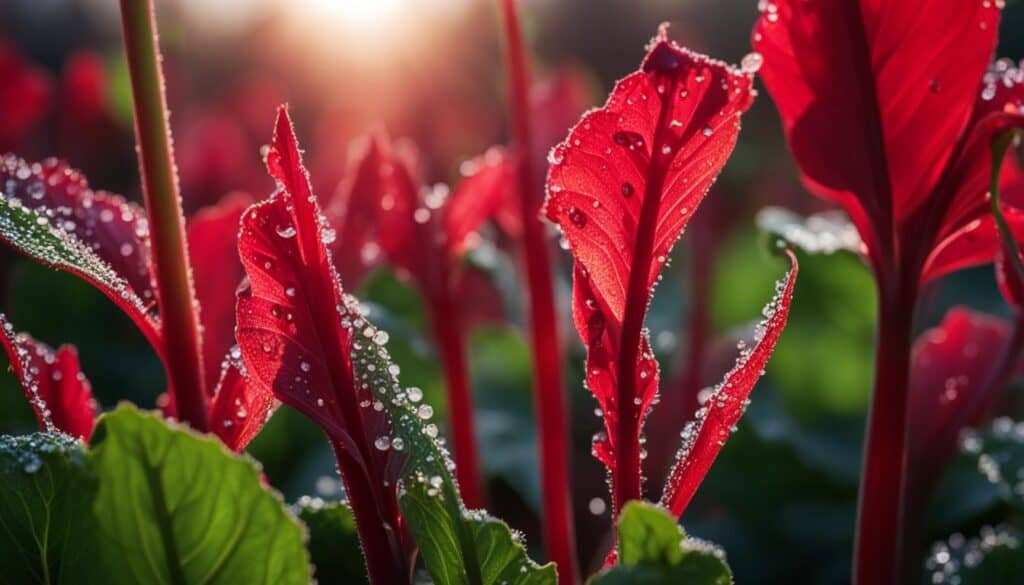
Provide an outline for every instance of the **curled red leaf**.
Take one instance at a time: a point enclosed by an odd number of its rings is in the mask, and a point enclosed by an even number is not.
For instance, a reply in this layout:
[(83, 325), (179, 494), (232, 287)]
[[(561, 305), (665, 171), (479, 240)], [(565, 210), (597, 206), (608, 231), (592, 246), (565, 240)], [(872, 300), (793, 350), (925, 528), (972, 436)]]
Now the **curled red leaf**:
[(564, 142), (551, 150), (545, 215), (561, 227), (575, 260), (573, 307), (574, 323), (588, 350), (586, 379), (603, 412), (606, 433), (596, 439), (594, 451), (612, 472), (613, 499), (617, 511), (626, 500), (640, 497), (640, 428), (657, 390), (658, 371), (643, 324), (651, 292), (673, 245), (728, 158), (737, 139), (740, 115), (751, 105), (754, 96), (750, 75), (669, 42), (664, 27), (651, 45), (640, 70), (619, 81), (604, 106), (586, 113)]
[[(250, 385), (302, 412), (324, 429), (334, 445), (346, 491), (356, 516), (363, 545), (376, 553), (367, 555), (371, 575), (402, 575), (408, 565), (408, 549), (398, 508), (395, 476), (401, 459), (399, 450), (375, 447), (376, 438), (389, 435), (389, 420), (369, 386), (358, 379), (351, 355), (354, 345), (378, 343), (377, 332), (349, 307), (351, 301), (345, 297), (325, 241), (326, 219), (321, 216), (302, 163), (287, 111), (283, 107), (278, 115), (272, 147), (267, 156), (267, 167), (279, 184), (279, 190), (268, 199), (249, 208), (243, 216), (238, 249), (250, 286), (239, 291), (237, 311), (237, 338)], [(379, 565), (382, 554), (398, 566)]]
[(45, 344), (35, 340), (26, 333), (17, 333), (4, 315), (0, 314), (0, 341), (9, 357), (11, 365), (34, 412), (41, 430), (48, 432), (59, 431), (86, 441), (92, 433), (97, 407), (89, 382), (80, 370), (77, 352), (73, 346), (63, 345), (55, 351)]
[(733, 368), (719, 385), (714, 388), (697, 412), (694, 420), (685, 427), (682, 433), (683, 443), (674, 465), (667, 478), (661, 501), (664, 506), (677, 516), (681, 515), (707, 473), (722, 447), (741, 417), (749, 401), (749, 395), (761, 375), (786, 323), (798, 270), (795, 254), (786, 250), (791, 266), (785, 277), (777, 283), (775, 296), (763, 311), (764, 318), (755, 328), (753, 348), (741, 345), (741, 353)]

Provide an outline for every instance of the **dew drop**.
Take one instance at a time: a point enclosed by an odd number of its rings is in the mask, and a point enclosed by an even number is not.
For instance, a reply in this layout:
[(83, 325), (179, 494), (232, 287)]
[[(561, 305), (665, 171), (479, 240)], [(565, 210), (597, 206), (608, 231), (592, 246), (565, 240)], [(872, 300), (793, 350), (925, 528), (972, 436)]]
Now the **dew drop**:
[(746, 54), (741, 61), (741, 69), (744, 73), (753, 74), (759, 71), (763, 63), (763, 56), (757, 51)]
[(569, 211), (569, 218), (572, 223), (577, 227), (582, 228), (587, 224), (587, 219), (584, 213), (578, 209), (572, 206)]

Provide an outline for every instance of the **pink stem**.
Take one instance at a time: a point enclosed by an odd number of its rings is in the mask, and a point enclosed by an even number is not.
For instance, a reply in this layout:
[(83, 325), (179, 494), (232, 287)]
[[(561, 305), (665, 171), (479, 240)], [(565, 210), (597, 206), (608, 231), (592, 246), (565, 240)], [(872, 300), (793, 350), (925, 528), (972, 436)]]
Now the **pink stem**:
[(566, 401), (562, 385), (562, 353), (555, 306), (549, 252), (543, 225), (538, 219), (541, 200), (531, 161), (532, 141), (528, 94), (529, 83), (525, 53), (514, 0), (501, 0), (507, 47), (507, 67), (510, 117), (518, 164), (518, 180), (523, 233), (522, 260), (526, 270), (528, 293), (528, 318), (534, 369), (534, 404), (538, 420), (543, 507), (544, 544), (547, 557), (557, 564), (560, 584), (572, 585), (578, 582), (572, 508), (570, 497)]
[(184, 221), (171, 141), (152, 0), (121, 0), (122, 25), (132, 88), (136, 136), (146, 209), (149, 221), (151, 247), (168, 379), (179, 418), (200, 432), (208, 430), (207, 403), (201, 353), (201, 340), (189, 260), (183, 227)]

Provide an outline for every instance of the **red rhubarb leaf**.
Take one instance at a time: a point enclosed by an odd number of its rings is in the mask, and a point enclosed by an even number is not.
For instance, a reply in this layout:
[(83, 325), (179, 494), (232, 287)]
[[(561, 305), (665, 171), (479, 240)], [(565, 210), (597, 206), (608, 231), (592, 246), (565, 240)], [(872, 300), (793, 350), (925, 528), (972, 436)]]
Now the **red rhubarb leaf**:
[(61, 346), (56, 352), (45, 344), (37, 341), (25, 333), (17, 333), (4, 315), (0, 314), (0, 341), (10, 360), (12, 370), (18, 378), (42, 430), (46, 432), (60, 431), (83, 440), (88, 440), (92, 432), (97, 409), (97, 404), (93, 396), (90, 383), (81, 372), (76, 349), (69, 345)]
[(202, 342), (206, 386), (211, 393), (221, 375), (221, 361), (234, 344), (236, 290), (245, 276), (238, 254), (237, 241), (241, 215), (253, 200), (248, 194), (235, 193), (226, 197), (215, 206), (201, 209), (188, 220), (187, 237), (192, 265), (196, 298), (200, 307), (200, 321), (203, 329)]
[(694, 494), (749, 403), (749, 395), (760, 377), (786, 323), (798, 270), (795, 254), (787, 250), (791, 266), (785, 277), (777, 283), (775, 296), (763, 311), (764, 319), (755, 327), (754, 346), (740, 345), (741, 354), (733, 368), (715, 388), (697, 412), (694, 420), (685, 427), (682, 434), (683, 442), (674, 465), (667, 478), (661, 501), (664, 506), (677, 516), (681, 515)]
[[(922, 275), (922, 282), (927, 282), (956, 270), (993, 261), (1003, 246), (991, 215), (988, 193), (990, 188), (993, 158), (993, 142), (1002, 134), (1024, 127), (1024, 71), (1004, 59), (992, 65), (982, 81), (974, 109), (972, 129), (953, 166), (948, 182), (953, 195), (937, 236), (937, 244), (926, 261)], [(1024, 239), (1024, 173), (1012, 152), (1003, 158), (999, 184), (1004, 215), (1020, 241)]]
[(618, 82), (605, 105), (584, 115), (564, 142), (551, 151), (545, 215), (561, 227), (575, 260), (573, 311), (576, 327), (588, 349), (586, 381), (602, 408), (607, 434), (595, 443), (595, 453), (615, 473), (622, 473), (632, 484), (623, 487), (612, 479), (617, 509), (624, 489), (628, 500), (639, 496), (639, 432), (656, 390), (658, 372), (642, 322), (655, 283), (673, 245), (731, 153), (739, 130), (739, 117), (752, 103), (751, 76), (669, 42), (664, 27), (652, 44), (640, 70)]
[(18, 252), (42, 264), (70, 273), (87, 281), (118, 305), (135, 323), (162, 358), (163, 349), (150, 270), (147, 220), (141, 210), (118, 196), (90, 190), (80, 173), (53, 159), (39, 163), (30, 164), (12, 155), (5, 155), (0, 162), (0, 185), (3, 189), (3, 203), (0, 207), (0, 240)]
[(375, 446), (377, 438), (390, 436), (386, 410), (369, 385), (359, 381), (351, 355), (355, 347), (376, 343), (376, 331), (357, 314), (351, 314), (325, 241), (326, 223), (312, 194), (286, 110), (280, 109), (271, 149), (267, 156), (267, 167), (279, 184), (279, 190), (268, 199), (249, 208), (243, 216), (238, 248), (250, 285), (239, 292), (237, 311), (237, 340), (250, 384), (305, 414), (324, 429), (334, 445), (346, 490), (357, 519), (371, 574), (389, 576), (405, 574), (408, 550), (398, 508), (395, 475), (400, 467), (400, 450)]
[(761, 75), (778, 108), (789, 143), (809, 187), (820, 196), (844, 206), (859, 229), (878, 270), (881, 254), (894, 254), (892, 229), (931, 196), (971, 118), (977, 87), (994, 50), (999, 20), (999, 3), (970, 0), (942, 0), (923, 7), (919, 3), (870, 0), (843, 2), (806, 2), (799, 0), (765, 0), (760, 3), (762, 14), (753, 32), (754, 49), (764, 57)]
[(383, 260), (377, 237), (379, 218), (383, 208), (387, 206), (394, 188), (390, 144), (385, 134), (373, 132), (369, 134), (350, 148), (350, 159), (344, 179), (325, 208), (325, 214), (330, 221), (334, 232), (327, 232), (330, 247), (334, 255), (336, 267), (346, 287), (351, 290), (358, 288), (369, 271)]

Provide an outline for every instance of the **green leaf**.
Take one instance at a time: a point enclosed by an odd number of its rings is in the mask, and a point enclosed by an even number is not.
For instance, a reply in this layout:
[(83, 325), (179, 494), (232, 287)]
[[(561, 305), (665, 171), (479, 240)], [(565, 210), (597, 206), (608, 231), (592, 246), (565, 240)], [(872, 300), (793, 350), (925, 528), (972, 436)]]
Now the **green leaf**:
[(93, 508), (105, 552), (120, 560), (118, 575), (124, 583), (222, 584), (249, 583), (302, 584), (309, 582), (309, 565), (302, 526), (287, 511), (277, 495), (261, 486), (260, 473), (251, 460), (231, 454), (216, 438), (199, 436), (183, 428), (171, 428), (156, 415), (144, 414), (127, 405), (100, 418), (92, 439), (89, 465), (100, 481)]
[(98, 420), (91, 451), (63, 435), (36, 434), (25, 437), (0, 437), (0, 583), (163, 584), (180, 585), (254, 583), (307, 584), (310, 578), (303, 528), (282, 504), (279, 497), (262, 486), (259, 471), (249, 459), (230, 453), (218, 440), (168, 426), (161, 418), (124, 406)]
[(646, 502), (632, 501), (624, 507), (618, 522), (619, 560), (616, 566), (596, 576), (590, 583), (594, 585), (636, 584), (641, 585), (729, 585), (733, 583), (731, 572), (720, 549), (706, 542), (686, 536), (682, 529), (666, 511), (658, 506)]
[(452, 473), (454, 466), (447, 451), (437, 442), (438, 427), (428, 422), (432, 415), (431, 406), (419, 403), (422, 393), (402, 389), (397, 382), (398, 368), (391, 361), (386, 348), (376, 343), (353, 342), (352, 361), (358, 379), (379, 394), (391, 420), (390, 448), (405, 454), (400, 476), (402, 487), (399, 505), (419, 547), (426, 568), (437, 585), (486, 585), (504, 583), (511, 585), (555, 584), (557, 580), (554, 564), (539, 566), (530, 559), (522, 542), (505, 524), (481, 511), (466, 511)]
[(368, 583), (354, 517), (351, 510), (344, 502), (327, 502), (318, 498), (302, 497), (295, 506), (300, 519), (305, 523), (309, 531), (309, 539), (308, 548), (315, 571), (314, 575), (317, 581), (324, 584), (343, 583), (353, 584)]
[(1024, 572), (1024, 552), (1021, 548), (1021, 535), (1019, 531), (1005, 526), (984, 526), (977, 537), (966, 538), (961, 534), (955, 534), (946, 540), (934, 544), (925, 563), (925, 583), (954, 583), (960, 585), (1019, 585), (1021, 576)]
[(54, 583), (90, 583), (90, 576), (99, 576), (93, 524), (89, 504), (96, 491), (96, 480), (86, 467), (82, 445), (67, 435), (35, 433), (28, 436), (0, 436), (0, 584)]

